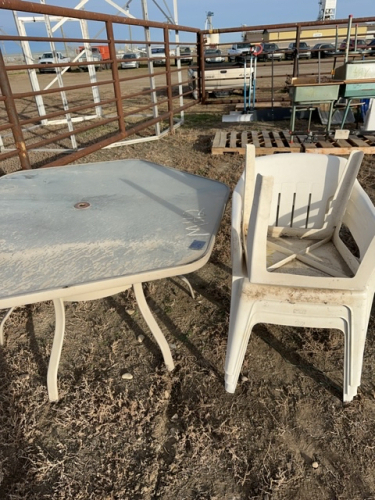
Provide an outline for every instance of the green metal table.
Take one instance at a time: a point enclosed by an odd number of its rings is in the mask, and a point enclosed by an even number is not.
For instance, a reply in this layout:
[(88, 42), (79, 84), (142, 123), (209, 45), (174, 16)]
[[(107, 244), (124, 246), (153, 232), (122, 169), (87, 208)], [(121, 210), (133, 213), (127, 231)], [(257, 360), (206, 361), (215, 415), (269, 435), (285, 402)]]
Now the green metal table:
[(292, 104), (292, 110), (290, 128), (290, 133), (293, 134), (295, 127), (295, 118), (297, 110), (309, 110), (308, 132), (310, 128), (312, 111), (321, 104), (330, 104), (327, 126), (328, 133), (331, 125), (334, 103), (339, 97), (340, 82), (336, 81), (322, 82), (321, 83), (317, 82), (315, 78), (293, 78), (289, 92)]

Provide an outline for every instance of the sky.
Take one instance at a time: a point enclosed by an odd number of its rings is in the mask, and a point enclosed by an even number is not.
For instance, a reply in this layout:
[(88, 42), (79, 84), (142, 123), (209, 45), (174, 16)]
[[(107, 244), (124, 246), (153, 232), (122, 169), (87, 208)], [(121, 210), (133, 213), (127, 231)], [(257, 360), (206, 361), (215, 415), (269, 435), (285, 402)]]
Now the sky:
[[(267, 0), (263, 2), (254, 0), (176, 0), (178, 8), (178, 20), (180, 25), (204, 29), (208, 11), (214, 12), (212, 19), (214, 28), (226, 28), (244, 25), (252, 26), (256, 25), (290, 23), (316, 20), (319, 12), (319, 0)], [(345, 19), (351, 14), (355, 17), (375, 17), (375, 0), (337, 0), (336, 19)], [(84, 10), (115, 14), (117, 10), (103, 0), (89, 0)], [(1, 11), (0, 16), (0, 28), (9, 34), (16, 34), (12, 11)], [(148, 0), (149, 20), (165, 22), (166, 18), (155, 4), (154, 0)], [(37, 36), (46, 36), (45, 28), (42, 23), (27, 24), (27, 34)], [(141, 0), (131, 0), (128, 11), (137, 18), (142, 18)], [(77, 36), (77, 23), (70, 22), (64, 25), (65, 36)], [(173, 0), (156, 0), (160, 7), (168, 14), (168, 9), (173, 14)], [(63, 6), (73, 8), (78, 4), (79, 0), (64, 0)], [(234, 41), (236, 36), (240, 40), (240, 33), (234, 35), (222, 37), (221, 42)], [(6, 42), (5, 49), (8, 53), (18, 51), (14, 43), (10, 47), (10, 42)], [(89, 25), (90, 36), (96, 36), (98, 26)], [(137, 35), (137, 28), (132, 28), (131, 38), (143, 38), (143, 34)], [(47, 4), (61, 6), (61, 0), (46, 0)], [(125, 6), (127, 0), (117, 0), (117, 4), (121, 7)], [(181, 35), (181, 41), (189, 41), (187, 35)], [(129, 32), (122, 37), (128, 38)], [(4, 42), (2, 46), (4, 51)]]

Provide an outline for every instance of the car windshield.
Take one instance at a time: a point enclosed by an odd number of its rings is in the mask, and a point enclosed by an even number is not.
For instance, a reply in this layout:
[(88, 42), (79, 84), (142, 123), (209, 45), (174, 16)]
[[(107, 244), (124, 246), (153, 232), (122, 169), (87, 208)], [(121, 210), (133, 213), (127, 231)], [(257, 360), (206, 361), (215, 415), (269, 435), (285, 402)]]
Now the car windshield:
[(46, 53), (42, 55), (42, 58), (46, 59), (51, 58), (53, 58), (53, 54), (51, 53)]
[[(366, 46), (366, 42), (365, 41), (361, 39), (357, 39), (357, 46)], [(355, 39), (350, 39), (350, 46), (354, 46), (355, 44)], [(341, 43), (346, 44), (347, 42), (347, 40), (343, 40), (343, 42)]]
[[(307, 49), (308, 47), (307, 43), (305, 42), (300, 42), (299, 47), (299, 48), (303, 49)], [(294, 42), (295, 43), (291, 43), (289, 47), (292, 48), (296, 48), (297, 46), (298, 45)]]
[(181, 48), (180, 49), (180, 53), (183, 54), (189, 54), (191, 53), (191, 49), (189, 47), (185, 48), (183, 47)]
[(219, 55), (221, 54), (220, 50), (210, 49), (209, 49), (205, 51), (205, 54), (208, 55)]
[(163, 54), (165, 53), (165, 49), (163, 48), (153, 48), (151, 51), (152, 54)]
[(264, 50), (272, 51), (279, 50), (278, 46), (275, 44), (264, 44), (264, 47), (263, 45)]
[(238, 43), (237, 46), (238, 49), (249, 48), (250, 48), (250, 43)]
[(136, 54), (125, 54), (123, 57), (123, 59), (132, 59), (136, 58)]

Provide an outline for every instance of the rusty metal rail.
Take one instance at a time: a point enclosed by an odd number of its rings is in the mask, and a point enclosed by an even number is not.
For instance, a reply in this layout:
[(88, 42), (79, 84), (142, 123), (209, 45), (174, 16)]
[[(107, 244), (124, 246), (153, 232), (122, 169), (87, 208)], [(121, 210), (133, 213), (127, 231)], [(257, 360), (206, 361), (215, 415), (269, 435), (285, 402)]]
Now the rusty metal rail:
[[(0, 118), (9, 123), (0, 123), (0, 163), (18, 157), (22, 169), (31, 168), (37, 163), (35, 151), (52, 151), (44, 166), (64, 165), (111, 144), (116, 143), (147, 130), (146, 137), (152, 135), (152, 127), (167, 123), (167, 130), (172, 133), (181, 120), (184, 110), (197, 103), (193, 100), (187, 103), (177, 103), (176, 99), (189, 96), (187, 77), (179, 77), (176, 83), (174, 76), (186, 70), (178, 62), (182, 57), (172, 53), (171, 47), (183, 45), (169, 39), (169, 30), (191, 33), (194, 37), (200, 31), (194, 28), (84, 11), (16, 0), (0, 0), (0, 8), (17, 12), (82, 20), (101, 22), (105, 29), (104, 35), (99, 39), (88, 36), (76, 37), (48, 37), (0, 35), (0, 42), (16, 41), (23, 44), (23, 61), (19, 64), (5, 64), (3, 58), (0, 73), (1, 97)], [(152, 74), (142, 71), (132, 71), (131, 76), (122, 75), (119, 70), (120, 60), (117, 54), (117, 46), (124, 44), (129, 44), (129, 40), (115, 36), (118, 25), (127, 25), (154, 29), (155, 40), (146, 42), (149, 47), (159, 45), (166, 47), (165, 68), (152, 70)], [(31, 42), (35, 45), (46, 42), (60, 43), (107, 47), (107, 56), (103, 62), (110, 67), (110, 74), (102, 75), (92, 70), (96, 62), (89, 59), (60, 63), (54, 59), (47, 67), (30, 58), (31, 51), (25, 44)], [(30, 81), (30, 91), (18, 87), (15, 72), (25, 72)], [(74, 82), (73, 73), (65, 73), (84, 67), (88, 68), (88, 81), (82, 84), (83, 74), (78, 82)], [(45, 83), (46, 76), (38, 78), (37, 71), (48, 70), (56, 82)], [(89, 124), (77, 125), (76, 121), (85, 121), (92, 120)], [(148, 62), (150, 58), (141, 56), (140, 63)], [(161, 94), (155, 103), (152, 98), (153, 94)], [(172, 67), (171, 58), (178, 65), (177, 69)], [(157, 83), (150, 87), (150, 77)], [(145, 38), (136, 42), (146, 44)], [(19, 111), (27, 108), (27, 114)], [(149, 118), (147, 111), (155, 117)]]
[[(264, 39), (262, 33), (280, 30), (290, 30), (291, 34), (288, 40), (295, 41), (302, 40), (303, 29), (313, 27), (332, 26), (332, 21), (293, 23), (277, 25), (245, 26), (204, 31), (195, 28), (60, 7), (17, 0), (0, 0), (0, 9), (23, 13), (79, 20), (82, 31), (82, 37), (47, 36), (39, 37), (20, 34), (16, 36), (0, 34), (0, 43), (18, 42), (22, 45), (23, 59), (19, 65), (0, 56), (0, 162), (13, 161), (18, 158), (19, 168), (26, 169), (38, 166), (44, 162), (46, 166), (65, 165), (104, 147), (119, 143), (128, 143), (130, 138), (142, 134), (136, 140), (158, 137), (166, 132), (173, 133), (176, 127), (183, 122), (184, 111), (199, 102), (210, 104), (205, 85), (205, 36), (215, 33), (258, 32), (260, 41)], [(71, 62), (48, 64), (52, 81), (47, 82), (47, 76), (38, 76), (36, 72), (48, 68), (35, 60), (29, 44), (40, 45), (50, 42), (52, 53), (57, 44), (79, 45)], [(120, 72), (121, 60), (117, 52), (118, 46), (141, 44), (150, 50), (146, 57), (143, 53), (137, 60), (139, 64), (148, 66), (148, 71), (143, 68), (131, 70), (126, 75)], [(194, 67), (197, 71), (198, 100), (189, 99), (192, 95), (192, 83), (185, 67), (180, 63), (185, 57), (177, 51), (180, 46), (191, 46), (194, 53)], [(89, 56), (83, 61), (78, 60), (83, 51), (96, 47), (105, 47), (106, 55), (103, 60), (108, 73), (95, 73), (95, 63)], [(309, 64), (300, 63), (297, 49), (290, 64), (285, 64), (285, 77), (292, 67), (293, 76), (313, 73)], [(260, 92), (256, 102), (266, 101), (270, 86), (270, 76), (258, 74)], [(101, 24), (104, 30), (102, 38), (94, 38), (82, 28), (82, 23), (92, 21)], [(124, 26), (132, 26), (144, 29), (144, 37), (131, 40), (124, 38)], [(164, 55), (159, 56), (164, 62), (164, 67), (159, 69), (154, 65), (151, 50), (155, 46), (164, 47)], [(184, 43), (170, 39), (173, 32), (186, 33), (195, 40)], [(375, 18), (353, 19), (353, 23), (375, 22)], [(82, 72), (77, 82), (74, 71), (87, 69), (87, 80)], [(47, 154), (42, 162), (36, 154), (39, 150)], [(341, 26), (348, 22), (344, 20), (334, 20), (334, 25)], [(19, 85), (19, 73), (26, 75), (27, 81), (22, 75), (23, 89)], [(270, 99), (275, 102), (273, 89)], [(152, 27), (152, 42), (149, 31)], [(25, 90), (28, 81), (30, 88)], [(121, 37), (115, 37), (121, 31)]]
[(19, 121), (19, 118), (11, 90), (10, 84), (8, 78), (2, 53), (0, 52), (0, 87), (4, 100), (5, 106), (7, 113), (10, 127), (13, 135), (22, 169), (30, 169), (31, 167), (27, 149)]

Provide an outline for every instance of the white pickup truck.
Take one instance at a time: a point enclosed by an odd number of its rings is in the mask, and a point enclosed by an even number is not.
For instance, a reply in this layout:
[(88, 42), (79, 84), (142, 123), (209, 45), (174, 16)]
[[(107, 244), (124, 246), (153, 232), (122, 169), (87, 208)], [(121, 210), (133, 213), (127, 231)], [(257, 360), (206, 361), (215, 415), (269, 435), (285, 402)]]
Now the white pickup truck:
[[(165, 47), (154, 47), (152, 48), (151, 49), (151, 57), (152, 61), (155, 66), (157, 65), (161, 66), (162, 65), (166, 65), (166, 56)], [(173, 49), (169, 52), (170, 56), (175, 56), (175, 50)]]
[(250, 48), (251, 48), (251, 44), (246, 42), (242, 42), (234, 44), (233, 44), (231, 49), (228, 49), (228, 61), (231, 62), (236, 62), (236, 60), (237, 56), (241, 56), (244, 52), (249, 52)]
[[(216, 97), (232, 94), (236, 90), (244, 90), (245, 84), (248, 90), (251, 71), (249, 67), (246, 70), (246, 79), (244, 68), (238, 66), (224, 67), (221, 65), (217, 65), (217, 67), (205, 68), (204, 73), (205, 88), (206, 94), (210, 94)], [(188, 84), (194, 99), (198, 99), (198, 88), (197, 84), (198, 80), (198, 73), (197, 69), (190, 68), (188, 71)]]
[[(54, 64), (66, 63), (70, 63), (71, 61), (69, 57), (65, 57), (61, 52), (56, 52), (56, 57), (55, 59), (52, 51), (50, 52), (46, 52), (42, 54), (43, 55), (39, 57), (38, 64), (42, 64), (46, 66), (42, 68), (39, 68), (39, 73), (50, 72), (48, 71), (55, 72), (56, 68), (54, 67), (49, 67), (49, 65)], [(70, 68), (67, 70), (69, 71), (72, 69)]]

